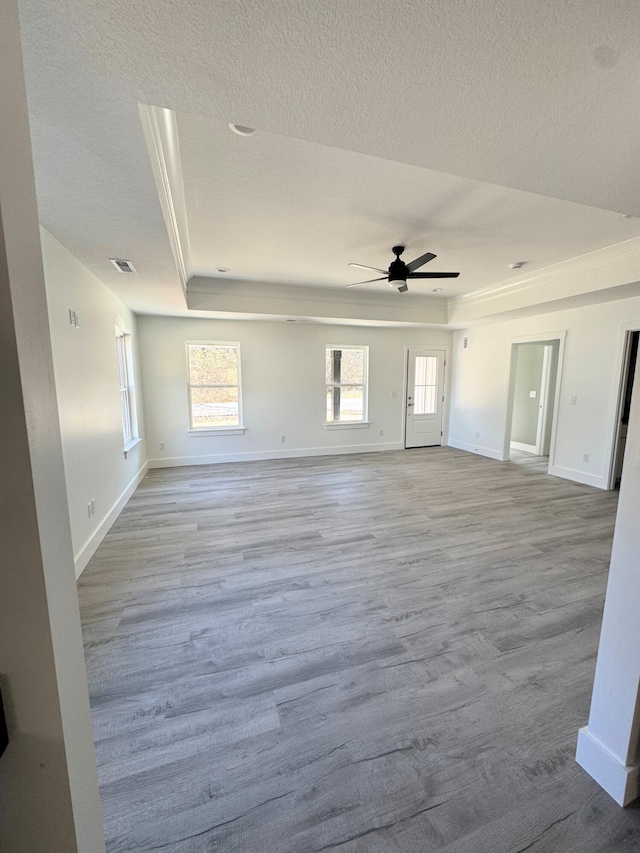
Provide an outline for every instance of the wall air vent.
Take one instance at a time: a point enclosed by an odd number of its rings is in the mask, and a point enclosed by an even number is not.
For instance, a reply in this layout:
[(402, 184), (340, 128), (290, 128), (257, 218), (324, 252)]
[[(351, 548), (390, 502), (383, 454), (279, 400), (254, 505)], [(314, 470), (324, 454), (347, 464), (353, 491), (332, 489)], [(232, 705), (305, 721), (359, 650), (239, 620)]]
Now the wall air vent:
[(132, 264), (129, 260), (121, 259), (110, 258), (111, 262), (120, 273), (135, 273), (136, 271)]

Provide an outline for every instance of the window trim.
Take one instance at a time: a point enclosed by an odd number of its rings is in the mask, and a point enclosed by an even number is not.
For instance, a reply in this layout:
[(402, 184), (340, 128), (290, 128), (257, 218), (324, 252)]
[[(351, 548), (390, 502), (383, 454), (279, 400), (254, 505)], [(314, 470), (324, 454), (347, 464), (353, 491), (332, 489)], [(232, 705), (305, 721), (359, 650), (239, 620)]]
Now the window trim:
[[(185, 349), (187, 377), (188, 427), (187, 433), (192, 436), (245, 434), (242, 393), (241, 348), (239, 341), (229, 341), (193, 340), (185, 340)], [(232, 347), (236, 349), (237, 371), (237, 385), (191, 385), (190, 378), (189, 348), (192, 344), (193, 346)], [(192, 387), (205, 388), (237, 388), (238, 396), (238, 424), (233, 425), (207, 426), (198, 427), (193, 425), (193, 411), (191, 393)]]
[[(136, 393), (135, 376), (131, 333), (122, 327), (116, 324), (115, 329), (120, 401), (120, 408), (123, 432), (123, 449), (126, 458), (129, 451), (142, 441), (139, 432)], [(125, 431), (125, 401), (129, 431), (129, 435)]]
[(369, 424), (368, 412), (369, 392), (369, 345), (341, 344), (325, 344), (324, 357), (325, 385), (325, 414), (326, 412), (326, 394), (328, 389), (332, 387), (359, 387), (359, 383), (330, 383), (326, 381), (326, 366), (327, 352), (331, 350), (359, 350), (363, 352), (363, 380), (362, 384), (363, 392), (363, 411), (361, 420), (325, 420), (324, 425), (324, 429), (333, 429), (367, 427)]
[(345, 429), (366, 428), (370, 426), (370, 421), (333, 421), (333, 422), (324, 422), (324, 429), (328, 431)]

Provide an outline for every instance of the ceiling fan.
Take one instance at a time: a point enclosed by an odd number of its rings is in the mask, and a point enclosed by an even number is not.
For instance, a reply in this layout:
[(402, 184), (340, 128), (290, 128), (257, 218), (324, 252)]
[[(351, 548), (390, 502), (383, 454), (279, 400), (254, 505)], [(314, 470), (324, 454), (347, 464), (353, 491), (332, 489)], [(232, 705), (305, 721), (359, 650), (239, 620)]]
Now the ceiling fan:
[(407, 279), (414, 278), (430, 279), (443, 278), (455, 278), (459, 276), (460, 272), (415, 272), (415, 270), (434, 259), (437, 255), (428, 252), (407, 264), (400, 260), (400, 255), (404, 252), (405, 246), (395, 246), (391, 249), (397, 257), (390, 265), (387, 273), (382, 269), (350, 262), (348, 266), (384, 273), (381, 277), (348, 285), (345, 287), (353, 287), (386, 279), (391, 287), (397, 287), (398, 291), (403, 293), (408, 291)]

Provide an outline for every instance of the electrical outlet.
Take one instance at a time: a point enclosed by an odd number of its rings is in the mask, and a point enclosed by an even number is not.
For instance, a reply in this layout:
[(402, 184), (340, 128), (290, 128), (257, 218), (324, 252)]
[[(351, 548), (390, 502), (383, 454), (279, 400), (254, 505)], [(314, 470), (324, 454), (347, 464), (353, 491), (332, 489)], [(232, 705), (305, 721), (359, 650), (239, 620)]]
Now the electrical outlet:
[(163, 451), (166, 449), (166, 445), (164, 441), (163, 441), (161, 442), (160, 443), (160, 450)]
[(583, 462), (588, 463), (590, 460), (590, 454), (588, 453), (583, 453), (583, 454), (582, 458)]
[(538, 393), (534, 390), (529, 392), (529, 397), (532, 398), (536, 398), (537, 394)]
[(286, 441), (286, 437), (284, 434), (280, 436), (280, 442), (283, 443)]
[(398, 392), (394, 390), (395, 391), (391, 391), (391, 398), (395, 399), (396, 398), (398, 397)]
[(384, 431), (385, 430), (381, 429), (379, 431), (379, 436), (383, 436), (384, 435)]

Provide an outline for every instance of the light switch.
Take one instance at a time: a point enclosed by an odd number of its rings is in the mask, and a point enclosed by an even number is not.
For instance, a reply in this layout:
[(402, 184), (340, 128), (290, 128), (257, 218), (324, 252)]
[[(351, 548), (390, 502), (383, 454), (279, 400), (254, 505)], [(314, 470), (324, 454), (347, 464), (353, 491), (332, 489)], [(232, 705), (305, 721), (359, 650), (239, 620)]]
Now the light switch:
[(536, 398), (537, 394), (538, 393), (534, 390), (529, 392), (531, 393), (529, 394), (530, 398)]

